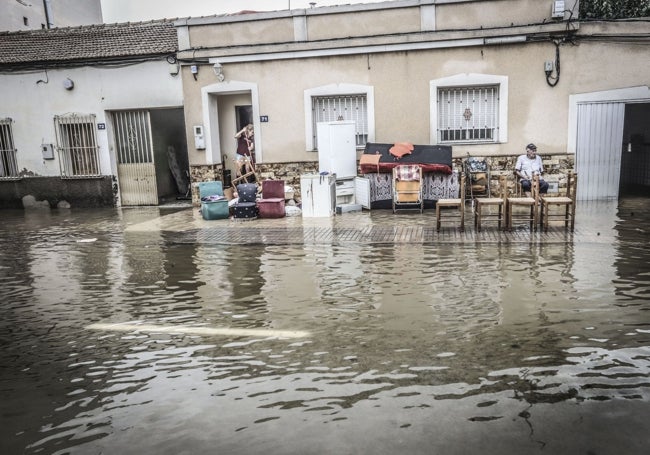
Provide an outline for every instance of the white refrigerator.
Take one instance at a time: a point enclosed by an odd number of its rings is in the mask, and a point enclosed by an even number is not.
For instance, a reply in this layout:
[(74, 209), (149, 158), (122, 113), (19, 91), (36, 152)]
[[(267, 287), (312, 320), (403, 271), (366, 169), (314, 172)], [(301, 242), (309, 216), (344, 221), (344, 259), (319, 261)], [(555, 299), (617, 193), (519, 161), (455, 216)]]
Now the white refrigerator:
[(302, 205), (302, 217), (328, 217), (334, 215), (336, 208), (336, 175), (332, 174), (325, 175), (313, 174), (303, 174), (300, 178), (301, 197)]
[(336, 175), (338, 179), (352, 179), (357, 176), (356, 128), (354, 121), (333, 121), (331, 122), (321, 122), (317, 123), (317, 142), (319, 161), (319, 172), (328, 172)]

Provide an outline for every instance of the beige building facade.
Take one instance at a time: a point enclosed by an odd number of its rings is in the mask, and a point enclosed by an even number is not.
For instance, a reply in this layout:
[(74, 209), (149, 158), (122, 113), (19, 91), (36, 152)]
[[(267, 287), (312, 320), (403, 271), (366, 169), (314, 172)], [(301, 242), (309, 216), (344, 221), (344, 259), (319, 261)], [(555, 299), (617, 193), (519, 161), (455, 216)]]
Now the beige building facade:
[[(532, 0), (407, 0), (378, 3), (185, 19), (177, 21), (187, 134), (190, 139), (200, 125), (206, 148), (189, 147), (190, 165), (232, 168), (236, 145), (234, 135), (243, 122), (250, 120), (255, 126), (256, 159), (262, 169), (292, 168), (294, 173), (318, 161), (315, 126), (318, 121), (340, 119), (357, 121), (358, 156), (367, 142), (431, 144), (452, 145), (455, 160), (471, 155), (490, 158), (494, 171), (505, 172), (515, 156), (524, 152), (526, 143), (534, 142), (543, 158), (560, 173), (574, 166), (582, 175), (582, 199), (617, 198), (621, 184), (650, 186), (649, 177), (626, 174), (647, 165), (649, 126), (640, 119), (650, 113), (650, 42), (646, 37), (647, 21), (585, 22), (577, 20), (579, 3)], [(616, 168), (617, 177), (603, 176), (596, 161)], [(609, 129), (613, 132), (603, 138), (594, 133)]]

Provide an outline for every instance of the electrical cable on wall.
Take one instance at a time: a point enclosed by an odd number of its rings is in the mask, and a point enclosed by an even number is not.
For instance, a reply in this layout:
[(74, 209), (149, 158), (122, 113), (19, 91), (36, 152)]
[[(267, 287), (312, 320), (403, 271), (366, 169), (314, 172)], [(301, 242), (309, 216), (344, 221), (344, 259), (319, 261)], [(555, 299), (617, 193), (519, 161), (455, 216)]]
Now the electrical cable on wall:
[(561, 41), (557, 40), (552, 41), (556, 47), (556, 56), (554, 66), (555, 76), (553, 76), (553, 70), (549, 70), (545, 71), (546, 75), (546, 81), (548, 85), (552, 87), (556, 86), (559, 82), (560, 78), (560, 47)]

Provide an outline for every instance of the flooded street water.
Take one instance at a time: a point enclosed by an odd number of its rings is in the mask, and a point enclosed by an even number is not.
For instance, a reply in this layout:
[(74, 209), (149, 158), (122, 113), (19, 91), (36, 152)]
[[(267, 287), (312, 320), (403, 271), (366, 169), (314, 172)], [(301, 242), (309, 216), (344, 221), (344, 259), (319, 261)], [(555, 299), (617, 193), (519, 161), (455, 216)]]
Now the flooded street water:
[[(541, 234), (527, 234), (530, 241), (323, 242), (293, 241), (232, 244), (188, 241), (187, 233), (166, 229), (139, 228), (181, 214), (156, 208), (70, 211), (4, 211), (0, 213), (0, 407), (0, 453), (7, 454), (398, 454), (646, 454), (650, 443), (650, 208), (648, 199), (633, 199), (578, 209), (576, 233), (560, 241), (539, 241)], [(434, 214), (395, 216), (370, 212), (361, 213), (355, 223), (398, 223), (435, 225)], [(249, 221), (234, 227), (241, 231), (261, 226)]]

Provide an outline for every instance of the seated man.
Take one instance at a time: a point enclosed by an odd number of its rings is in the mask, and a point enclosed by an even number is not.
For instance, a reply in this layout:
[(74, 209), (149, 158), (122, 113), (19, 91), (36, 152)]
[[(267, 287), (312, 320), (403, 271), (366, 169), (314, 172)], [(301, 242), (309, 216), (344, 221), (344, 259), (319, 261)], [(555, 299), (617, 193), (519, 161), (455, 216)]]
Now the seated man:
[[(526, 150), (526, 154), (523, 154), (518, 157), (515, 167), (515, 173), (521, 180), (520, 182), (527, 197), (531, 197), (531, 181), (534, 175), (542, 176), (543, 170), (542, 159), (537, 154), (537, 147), (532, 143), (527, 145)], [(540, 176), (539, 183), (540, 193), (543, 194), (547, 193), (549, 185)]]

